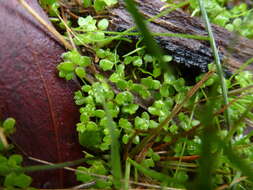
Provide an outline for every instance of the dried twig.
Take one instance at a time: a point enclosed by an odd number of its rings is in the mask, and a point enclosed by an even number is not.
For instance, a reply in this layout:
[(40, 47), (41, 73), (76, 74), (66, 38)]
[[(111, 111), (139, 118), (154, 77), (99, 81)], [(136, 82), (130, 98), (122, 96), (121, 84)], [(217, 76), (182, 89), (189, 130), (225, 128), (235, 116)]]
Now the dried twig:
[[(133, 181), (129, 181), (130, 184), (146, 187), (150, 188), (169, 190), (184, 190), (186, 189), (177, 188), (167, 187), (163, 187), (158, 185), (143, 183)], [(104, 180), (108, 180), (112, 178), (109, 176), (101, 175), (92, 173), (79, 170), (69, 167), (64, 167), (63, 169), (70, 171), (77, 172), (78, 170), (78, 172), (83, 174), (87, 174), (91, 176), (99, 178)], [(28, 159), (35, 161), (39, 163), (42, 163), (48, 165), (54, 165), (54, 163), (53, 163), (39, 159), (32, 157), (28, 157)], [(123, 182), (124, 182), (124, 180), (120, 180)]]
[[(136, 155), (139, 153), (140, 155), (144, 155), (141, 152), (145, 151), (148, 147), (152, 146), (154, 142), (152, 143), (148, 143), (152, 140), (159, 135), (160, 132), (166, 124), (168, 124), (172, 119), (174, 117), (177, 115), (183, 106), (197, 91), (209, 78), (214, 72), (212, 71), (210, 71), (204, 75), (201, 81), (200, 81), (187, 93), (186, 97), (181, 104), (176, 104), (171, 113), (171, 114), (166, 117), (159, 125), (155, 130), (153, 134), (150, 135), (143, 139), (143, 140), (136, 148), (135, 147), (131, 153), (131, 155)], [(141, 158), (138, 159), (141, 160)]]
[(19, 0), (20, 4), (32, 15), (33, 15), (35, 19), (45, 27), (46, 27), (48, 31), (52, 33), (66, 49), (71, 50), (73, 49), (72, 45), (57, 31), (54, 27), (46, 22), (41, 16), (36, 13), (34, 9), (27, 4), (25, 0)]
[(6, 137), (4, 133), (4, 132), (3, 128), (0, 127), (0, 140), (2, 143), (4, 147), (4, 148), (8, 148), (9, 145)]

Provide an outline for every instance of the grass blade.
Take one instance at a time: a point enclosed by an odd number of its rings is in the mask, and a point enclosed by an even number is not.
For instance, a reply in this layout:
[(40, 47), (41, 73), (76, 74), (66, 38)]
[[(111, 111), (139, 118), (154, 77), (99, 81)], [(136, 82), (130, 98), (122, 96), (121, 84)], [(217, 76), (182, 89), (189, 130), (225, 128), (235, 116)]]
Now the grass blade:
[(84, 159), (74, 160), (76, 161), (70, 161), (61, 163), (46, 165), (37, 165), (24, 167), (18, 168), (10, 168), (7, 172), (7, 173), (16, 172), (32, 172), (48, 170), (60, 169), (61, 168), (73, 166), (78, 165), (85, 162), (86, 160), (86, 158), (82, 158)]
[(133, 160), (129, 158), (128, 157), (128, 161), (139, 171), (145, 175), (152, 178), (153, 179), (166, 183), (167, 183), (174, 181), (175, 183), (175, 180), (162, 173), (160, 173), (150, 169), (144, 167)]
[(104, 101), (104, 108), (106, 113), (107, 121), (107, 126), (109, 130), (112, 142), (111, 143), (111, 161), (112, 171), (114, 182), (115, 187), (118, 189), (122, 188), (121, 187), (121, 166), (120, 157), (119, 144), (116, 132), (115, 131), (116, 128), (115, 123), (114, 123), (109, 111), (108, 108), (106, 101)]
[(131, 155), (135, 155), (143, 149), (147, 148), (148, 143), (152, 140), (157, 136), (158, 136), (161, 131), (165, 125), (169, 123), (172, 119), (174, 117), (177, 115), (183, 106), (198, 90), (209, 78), (213, 73), (214, 72), (210, 71), (204, 75), (201, 81), (200, 81), (193, 87), (188, 91), (187, 95), (181, 104), (176, 104), (172, 111), (159, 125), (153, 132), (153, 133), (145, 137), (139, 145), (134, 148), (131, 152)]
[(128, 160), (127, 158), (126, 163), (125, 173), (124, 186), (124, 190), (128, 190), (129, 188), (129, 181), (130, 175), (131, 165), (129, 161)]
[(145, 22), (145, 18), (139, 13), (133, 0), (124, 0), (126, 4), (126, 7), (128, 11), (132, 16), (134, 21), (137, 26), (137, 27), (143, 38), (143, 40), (150, 54), (154, 56), (158, 60), (161, 65), (161, 66), (163, 69), (168, 68), (167, 64), (166, 66), (163, 60), (163, 56), (162, 52), (160, 48), (154, 39), (152, 35), (148, 29)]
[[(209, 39), (208, 37), (199, 35), (186, 34), (182, 33), (165, 33), (151, 32), (152, 36), (160, 36), (171, 37), (175, 37), (189, 39), (203, 40), (208, 41)], [(141, 33), (137, 32), (123, 32), (107, 31), (101, 31), (104, 32), (106, 34), (118, 35), (123, 36), (127, 35), (128, 36), (141, 36)]]
[[(226, 85), (223, 71), (220, 60), (219, 56), (218, 51), (215, 40), (212, 30), (210, 22), (204, 5), (204, 1), (202, 0), (197, 0), (199, 1), (199, 5), (201, 10), (202, 16), (204, 20), (209, 37), (212, 50), (213, 50), (215, 62), (217, 70), (221, 83), (222, 93), (224, 101), (225, 106), (228, 105), (228, 91)], [(230, 128), (231, 124), (229, 109), (226, 109), (225, 112), (225, 118), (228, 130)]]
[(166, 9), (160, 13), (153, 17), (147, 20), (149, 21), (150, 21), (150, 22), (162, 17), (179, 8), (185, 6), (191, 2), (188, 0), (180, 3), (179, 3), (176, 5), (170, 8)]
[(212, 102), (208, 102), (199, 112), (201, 123), (202, 125), (203, 123), (203, 131), (201, 137), (200, 135), (201, 141), (201, 153), (199, 161), (198, 176), (196, 179), (195, 184), (196, 185), (194, 189), (201, 190), (203, 189), (207, 190), (211, 190), (215, 188), (213, 186), (214, 182), (213, 173), (216, 169), (215, 164), (218, 158), (221, 149), (217, 144), (217, 133), (218, 128), (216, 127), (214, 123), (215, 119), (213, 116), (213, 106), (212, 108), (213, 103)]
[(247, 176), (250, 181), (253, 182), (253, 169), (252, 165), (249, 161), (245, 161), (247, 160), (241, 158), (240, 154), (239, 154), (233, 150), (231, 144), (225, 143), (227, 142), (223, 140), (219, 140), (219, 146), (223, 148), (225, 156), (227, 157), (233, 166), (234, 166), (243, 173), (243, 175)]

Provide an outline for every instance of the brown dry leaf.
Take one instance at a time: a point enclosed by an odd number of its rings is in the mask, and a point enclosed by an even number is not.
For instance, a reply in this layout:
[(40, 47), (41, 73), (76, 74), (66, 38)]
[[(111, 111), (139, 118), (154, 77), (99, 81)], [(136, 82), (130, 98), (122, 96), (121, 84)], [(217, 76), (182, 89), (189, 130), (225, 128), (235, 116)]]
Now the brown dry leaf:
[[(78, 111), (73, 102), (73, 92), (77, 89), (78, 84), (74, 82), (67, 82), (57, 77), (56, 65), (61, 61), (60, 56), (64, 51), (57, 41), (52, 38), (47, 30), (36, 21), (18, 2), (18, 0), (5, 0), (0, 2), (0, 118), (3, 119), (10, 116), (15, 118), (17, 122), (17, 130), (12, 140), (24, 154), (47, 161), (55, 163), (79, 159), (82, 155), (75, 130), (75, 125), (78, 121), (79, 116)], [(60, 188), (69, 186), (75, 184), (75, 177), (73, 173), (60, 170), (37, 172), (32, 173), (35, 186), (42, 188)], [(48, 20), (46, 15), (41, 8), (36, 0), (27, 0), (27, 3), (34, 8), (39, 15)]]

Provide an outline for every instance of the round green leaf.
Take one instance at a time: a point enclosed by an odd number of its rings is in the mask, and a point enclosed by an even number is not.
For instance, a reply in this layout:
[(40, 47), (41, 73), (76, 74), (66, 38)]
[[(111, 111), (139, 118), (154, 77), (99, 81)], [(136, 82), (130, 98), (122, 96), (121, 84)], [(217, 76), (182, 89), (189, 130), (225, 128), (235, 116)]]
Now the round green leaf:
[(11, 118), (7, 118), (3, 123), (3, 127), (4, 131), (6, 134), (10, 134), (14, 132), (15, 129), (14, 128), (16, 122), (15, 119), (10, 117)]
[(75, 67), (74, 63), (72, 62), (62, 62), (59, 66), (58, 64), (58, 69), (61, 70), (69, 72), (74, 71)]
[(113, 67), (114, 65), (115, 64), (107, 59), (102, 59), (101, 61), (100, 59), (99, 65), (104, 71), (111, 70)]
[(103, 19), (99, 21), (98, 24), (98, 28), (101, 30), (106, 30), (107, 29), (109, 25), (109, 21), (107, 19)]
[(85, 71), (86, 70), (82, 67), (77, 67), (75, 70), (76, 75), (81, 78), (84, 78), (86, 74)]

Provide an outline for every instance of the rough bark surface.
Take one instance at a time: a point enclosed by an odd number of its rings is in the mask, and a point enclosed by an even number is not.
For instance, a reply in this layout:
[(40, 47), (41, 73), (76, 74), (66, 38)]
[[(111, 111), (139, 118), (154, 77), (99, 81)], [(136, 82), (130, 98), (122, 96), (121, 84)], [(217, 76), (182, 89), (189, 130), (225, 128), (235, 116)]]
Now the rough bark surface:
[[(156, 37), (157, 41), (165, 51), (165, 53), (172, 55), (175, 63), (182, 65), (192, 70), (195, 69), (202, 71), (207, 71), (207, 64), (213, 61), (213, 55), (208, 41), (204, 41), (173, 37)], [(220, 51), (220, 56), (225, 66), (231, 71), (233, 71), (240, 67), (245, 61), (253, 57), (253, 41), (237, 35), (215, 25), (212, 25), (217, 44)], [(202, 20), (198, 18), (192, 17), (180, 10), (176, 10), (150, 23), (149, 27), (153, 32), (164, 33), (172, 32), (173, 33), (181, 33), (207, 36), (204, 24)], [(126, 10), (121, 0), (120, 6), (110, 10), (111, 18), (111, 29), (117, 31), (123, 31), (133, 26), (134, 25), (130, 15)], [(165, 4), (159, 0), (136, 0), (140, 12), (147, 18), (153, 17), (154, 16), (161, 12), (161, 9)], [(253, 66), (251, 65), (246, 69), (253, 70)]]
[[(30, 156), (54, 163), (75, 160), (82, 157), (80, 148), (75, 131), (75, 125), (78, 121), (79, 116), (78, 111), (73, 102), (73, 91), (79, 87), (75, 82), (67, 82), (57, 77), (56, 65), (61, 61), (59, 56), (65, 51), (49, 34), (18, 2), (18, 0), (5, 0), (0, 2), (0, 89), (0, 118), (13, 117), (17, 120), (17, 130), (12, 140), (26, 156)], [(34, 186), (42, 188), (59, 188), (68, 187), (76, 183), (74, 173), (61, 170), (55, 170), (53, 171), (37, 172), (31, 173), (34, 179)], [(48, 20), (47, 16), (40, 7), (37, 0), (26, 0), (44, 19)]]

